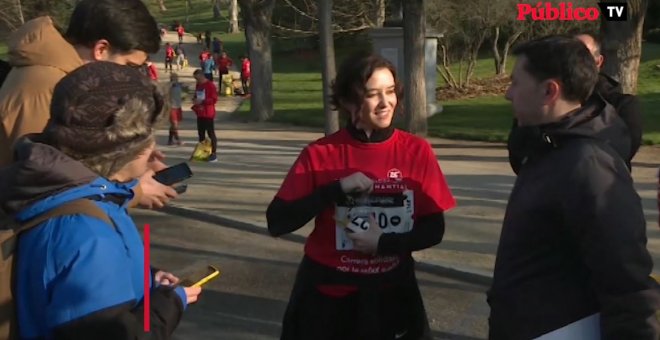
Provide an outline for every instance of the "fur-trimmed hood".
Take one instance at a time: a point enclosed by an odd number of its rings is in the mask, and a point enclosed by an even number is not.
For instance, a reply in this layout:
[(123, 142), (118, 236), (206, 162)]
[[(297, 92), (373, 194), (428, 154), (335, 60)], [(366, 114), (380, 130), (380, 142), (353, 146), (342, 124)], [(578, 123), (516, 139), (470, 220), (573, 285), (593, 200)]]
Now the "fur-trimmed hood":
[(153, 143), (154, 132), (165, 116), (167, 103), (162, 91), (157, 85), (132, 67), (106, 62), (94, 62), (86, 65), (76, 70), (61, 80), (55, 88), (51, 105), (51, 119), (43, 132), (51, 144), (72, 158), (81, 162), (101, 176), (108, 177), (136, 158)]
[(40, 135), (28, 135), (19, 140), (15, 149), (17, 161), (0, 169), (0, 215), (12, 215), (35, 202), (62, 191), (91, 182), (99, 176), (80, 163), (72, 159), (53, 147), (43, 143)]

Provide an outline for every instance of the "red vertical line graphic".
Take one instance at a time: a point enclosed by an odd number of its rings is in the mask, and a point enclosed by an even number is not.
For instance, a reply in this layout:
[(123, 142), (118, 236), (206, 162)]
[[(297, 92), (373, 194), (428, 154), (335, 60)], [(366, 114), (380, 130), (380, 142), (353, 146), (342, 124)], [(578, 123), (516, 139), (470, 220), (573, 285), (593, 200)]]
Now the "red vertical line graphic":
[(150, 330), (150, 280), (151, 276), (150, 259), (150, 225), (145, 223), (144, 230), (144, 317), (144, 331), (148, 333)]

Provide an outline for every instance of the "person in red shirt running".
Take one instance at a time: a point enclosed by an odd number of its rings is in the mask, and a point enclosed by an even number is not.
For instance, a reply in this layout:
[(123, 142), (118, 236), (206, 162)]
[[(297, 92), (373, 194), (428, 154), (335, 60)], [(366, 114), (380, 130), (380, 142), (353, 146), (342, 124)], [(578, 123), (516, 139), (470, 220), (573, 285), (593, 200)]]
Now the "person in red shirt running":
[(218, 89), (222, 89), (222, 81), (223, 75), (228, 74), (229, 74), (229, 68), (233, 65), (233, 61), (232, 59), (228, 57), (227, 53), (223, 51), (220, 55), (216, 60), (216, 63), (219, 75)]
[(217, 139), (214, 127), (214, 121), (216, 114), (215, 105), (218, 99), (218, 95), (217, 90), (213, 82), (207, 79), (204, 73), (201, 69), (196, 69), (193, 74), (194, 77), (197, 82), (193, 103), (192, 111), (196, 113), (197, 117), (198, 141), (203, 142), (207, 134), (212, 143), (212, 153), (207, 161), (212, 162), (217, 162), (217, 157), (216, 153), (217, 149)]
[(229, 69), (233, 64), (233, 60), (229, 57), (228, 56), (226, 52), (222, 52), (218, 58), (217, 57), (216, 63), (220, 76), (224, 75), (229, 73)]
[(179, 40), (179, 44), (183, 43), (183, 38), (185, 31), (183, 25), (179, 24), (177, 28), (177, 32)]
[(165, 55), (165, 71), (167, 72), (169, 67), (169, 71), (172, 72), (172, 67), (176, 54), (174, 49), (169, 42), (167, 44), (166, 42)]
[(248, 57), (246, 56), (241, 56), (242, 63), (241, 70), (241, 75), (240, 73), (243, 90), (243, 95), (248, 95), (250, 92), (251, 70), (251, 63)]
[(305, 146), (267, 209), (267, 222), (270, 235), (279, 236), (293, 232), (315, 218), (314, 228), (306, 241), (304, 253), (284, 318), (281, 340), (312, 339), (379, 339), (431, 339), (430, 329), (415, 274), (412, 252), (437, 245), (442, 239), (445, 227), (444, 212), (454, 207), (456, 203), (430, 145), (426, 140), (393, 127), (392, 122), (402, 95), (402, 88), (393, 65), (383, 57), (371, 54), (360, 54), (350, 57), (341, 67), (332, 88), (332, 103), (348, 121), (347, 127)]
[(212, 57), (211, 53), (210, 52), (207, 48), (204, 48), (200, 54), (199, 56), (200, 66), (201, 67), (203, 68), (204, 64), (204, 62), (208, 59)]

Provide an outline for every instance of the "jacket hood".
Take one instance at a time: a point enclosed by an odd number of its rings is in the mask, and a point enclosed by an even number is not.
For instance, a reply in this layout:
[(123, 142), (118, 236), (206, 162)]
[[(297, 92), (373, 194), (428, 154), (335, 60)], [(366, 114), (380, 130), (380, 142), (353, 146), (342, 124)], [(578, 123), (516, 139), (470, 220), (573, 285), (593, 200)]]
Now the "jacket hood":
[[(558, 122), (539, 126), (519, 127), (513, 138), (513, 148), (520, 151), (519, 161), (523, 163), (530, 159), (541, 156), (548, 151), (560, 147), (571, 139), (580, 138), (593, 138), (604, 142), (614, 149), (625, 161), (630, 153), (630, 135), (625, 124), (616, 113), (615, 109), (600, 96), (596, 95), (581, 107), (568, 114), (565, 118)], [(511, 164), (516, 172), (522, 164)]]
[(73, 46), (65, 40), (55, 27), (50, 17), (44, 16), (32, 20), (24, 24), (16, 31), (11, 34), (9, 38), (9, 61), (11, 65), (15, 67), (28, 66), (49, 66), (58, 68), (67, 74), (83, 64), (83, 62)]
[(622, 93), (623, 91), (621, 85), (618, 81), (611, 77), (603, 73), (599, 73), (599, 78), (594, 90), (595, 92), (603, 94), (607, 99), (607, 95), (611, 93)]
[(99, 176), (87, 168), (81, 163), (69, 157), (50, 145), (44, 143), (40, 135), (30, 135), (20, 139), (16, 146), (16, 161), (10, 165), (0, 169), (0, 215), (14, 215), (18, 222), (26, 221), (57, 206), (70, 201), (86, 197), (95, 196), (103, 197), (107, 195), (133, 196), (132, 188), (138, 181), (122, 184), (115, 183)]

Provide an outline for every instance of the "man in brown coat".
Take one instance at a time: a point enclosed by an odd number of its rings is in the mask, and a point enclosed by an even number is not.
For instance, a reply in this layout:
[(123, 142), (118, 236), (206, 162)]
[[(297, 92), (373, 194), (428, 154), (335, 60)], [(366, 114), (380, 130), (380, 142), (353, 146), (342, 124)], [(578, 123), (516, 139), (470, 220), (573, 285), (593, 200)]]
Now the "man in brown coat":
[[(60, 34), (49, 17), (40, 17), (28, 22), (11, 35), (9, 41), (9, 61), (13, 68), (0, 89), (0, 167), (12, 163), (13, 146), (17, 139), (28, 133), (41, 133), (50, 118), (50, 104), (54, 87), (64, 76), (85, 63), (97, 61), (109, 61), (124, 65), (139, 67), (145, 62), (149, 53), (156, 53), (160, 46), (160, 34), (155, 20), (140, 0), (82, 0), (76, 7), (71, 17), (68, 29), (64, 35)], [(140, 179), (139, 193), (139, 203), (146, 207), (161, 207), (177, 194), (174, 190), (157, 182), (151, 177), (152, 173), (148, 173)], [(163, 155), (156, 151), (152, 156), (152, 172), (166, 167), (161, 161)]]

